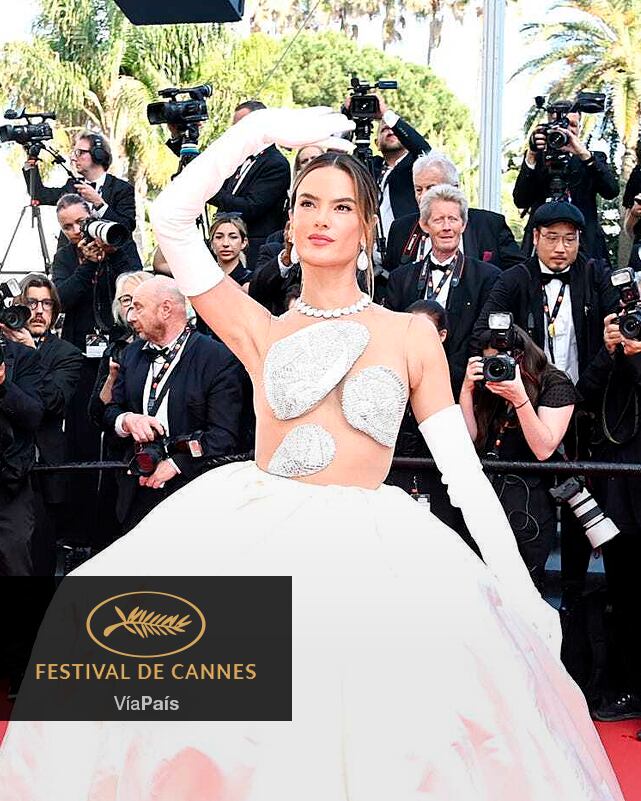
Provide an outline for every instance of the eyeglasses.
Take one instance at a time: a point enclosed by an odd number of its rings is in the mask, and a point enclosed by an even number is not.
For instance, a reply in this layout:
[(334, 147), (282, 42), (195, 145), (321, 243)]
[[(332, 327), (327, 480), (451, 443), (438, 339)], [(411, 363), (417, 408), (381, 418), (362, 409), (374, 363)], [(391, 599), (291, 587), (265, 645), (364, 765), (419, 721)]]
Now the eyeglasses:
[(554, 246), (560, 242), (567, 248), (571, 247), (577, 243), (579, 238), (577, 234), (571, 235), (562, 235), (551, 233), (541, 233), (541, 235), (549, 244)]
[(128, 294), (126, 294), (117, 298), (118, 304), (119, 302), (121, 306), (130, 306), (132, 303), (133, 299), (132, 295)]
[(53, 299), (46, 299), (40, 300), (32, 298), (27, 298), (25, 302), (29, 309), (33, 311), (37, 309), (39, 305), (42, 305), (43, 310), (49, 311), (53, 309), (54, 305)]
[(75, 158), (79, 158), (81, 157), (83, 153), (88, 153), (92, 152), (88, 149), (75, 148), (70, 151), (70, 155)]

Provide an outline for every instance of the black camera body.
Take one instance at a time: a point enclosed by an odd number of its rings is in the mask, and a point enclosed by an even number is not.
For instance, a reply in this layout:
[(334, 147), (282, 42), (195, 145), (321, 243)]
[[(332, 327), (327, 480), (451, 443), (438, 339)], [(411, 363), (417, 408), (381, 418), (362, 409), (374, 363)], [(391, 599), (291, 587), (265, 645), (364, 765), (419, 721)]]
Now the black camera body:
[(619, 327), (621, 334), (627, 339), (641, 341), (641, 297), (634, 272), (630, 267), (612, 271), (610, 278), (612, 284), (619, 291), (619, 300), (622, 311), (617, 317), (615, 321)]
[(5, 306), (5, 301), (13, 299), (21, 294), (20, 284), (14, 279), (10, 279), (0, 284), (0, 324), (4, 325), (11, 330), (20, 330), (26, 326), (31, 316), (31, 310), (25, 305), (16, 304), (16, 305)]
[(356, 74), (353, 74), (351, 81), (352, 92), (349, 110), (347, 112), (347, 116), (356, 121), (361, 120), (375, 120), (380, 114), (380, 106), (378, 97), (374, 94), (369, 94), (374, 89), (392, 89), (396, 90), (398, 86), (396, 81), (392, 81), (380, 80), (372, 84), (360, 81)]
[(193, 458), (201, 458), (203, 454), (201, 442), (203, 432), (195, 432), (191, 434), (179, 435), (172, 437), (157, 436), (152, 442), (136, 444), (134, 455), (128, 466), (130, 473), (135, 476), (149, 476), (153, 474), (161, 461), (168, 459), (177, 454), (188, 454)]
[(507, 312), (489, 314), (488, 323), (490, 331), (490, 347), (500, 352), (499, 353), (482, 359), (483, 371), (483, 382), (495, 382), (510, 381), (516, 379), (516, 361), (511, 354), (515, 344), (515, 334), (512, 314)]
[[(147, 117), (150, 124), (154, 125), (166, 123), (175, 125), (179, 131), (184, 132), (191, 126), (208, 119), (208, 111), (205, 98), (211, 97), (213, 92), (212, 85), (204, 84), (190, 88), (177, 88), (171, 87), (157, 92), (161, 97), (169, 99), (148, 104), (147, 109)], [(178, 95), (188, 95), (190, 99), (178, 100)]]
[[(54, 138), (51, 126), (45, 120), (57, 118), (54, 112), (35, 112), (27, 113), (25, 108), (20, 113), (12, 109), (7, 109), (4, 114), (4, 118), (16, 120), (25, 119), (25, 125), (6, 125), (0, 126), (0, 143), (15, 142), (23, 146), (27, 146)], [(41, 121), (34, 123), (33, 120), (37, 118)]]

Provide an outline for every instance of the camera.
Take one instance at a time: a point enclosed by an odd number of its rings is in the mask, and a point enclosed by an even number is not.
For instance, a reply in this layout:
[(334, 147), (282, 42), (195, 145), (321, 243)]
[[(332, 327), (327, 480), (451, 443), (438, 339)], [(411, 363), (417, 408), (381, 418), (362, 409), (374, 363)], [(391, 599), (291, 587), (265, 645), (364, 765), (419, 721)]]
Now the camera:
[(591, 493), (586, 489), (584, 480), (576, 477), (571, 477), (556, 487), (549, 490), (551, 495), (557, 504), (566, 502), (583, 528), (593, 548), (597, 548), (612, 539), (619, 531), (613, 522), (602, 511)]
[(122, 224), (110, 221), (106, 221), (99, 219), (87, 218), (82, 222), (81, 229), (86, 241), (91, 241), (98, 239), (107, 244), (117, 248), (125, 244), (130, 237), (129, 230)]
[(356, 121), (361, 120), (375, 120), (380, 114), (380, 106), (378, 97), (374, 94), (370, 94), (372, 89), (398, 89), (397, 81), (392, 81), (380, 80), (372, 84), (361, 82), (357, 76), (353, 74), (351, 80), (352, 91), (351, 96), (350, 106), (347, 112), (347, 116)]
[(509, 352), (514, 349), (515, 337), (512, 313), (493, 313), (489, 315), (488, 324), (490, 331), (490, 347), (500, 352), (496, 355), (485, 357), (482, 361), (484, 382), (497, 382), (514, 380), (516, 376), (516, 361)]
[(619, 291), (619, 300), (622, 312), (616, 319), (622, 336), (631, 340), (641, 340), (641, 299), (634, 272), (630, 267), (612, 271), (610, 278), (612, 285)]
[(135, 476), (149, 476), (153, 474), (161, 461), (170, 458), (174, 455), (183, 453), (188, 454), (193, 458), (201, 458), (203, 454), (201, 442), (203, 432), (195, 432), (191, 434), (187, 434), (171, 437), (157, 436), (152, 442), (144, 443), (138, 443), (135, 447), (134, 455), (128, 466), (130, 473)]
[[(544, 131), (546, 138), (546, 150), (551, 151), (559, 151), (569, 143), (569, 138), (566, 132), (570, 124), (567, 114), (576, 112), (587, 113), (603, 113), (605, 106), (605, 93), (579, 92), (574, 100), (561, 100), (545, 105), (545, 96), (536, 96), (535, 101), (537, 109), (546, 111), (553, 119), (549, 122), (540, 124), (536, 129)], [(532, 149), (536, 149), (531, 137)]]
[[(157, 92), (161, 97), (169, 99), (148, 104), (147, 109), (147, 117), (150, 124), (154, 125), (166, 123), (175, 125), (182, 132), (186, 131), (189, 126), (208, 119), (208, 112), (205, 98), (211, 97), (213, 90), (211, 85), (204, 84), (190, 88), (175, 88), (171, 87)], [(189, 99), (178, 100), (177, 95), (189, 95)]]
[(0, 324), (4, 325), (11, 330), (19, 330), (25, 327), (31, 316), (31, 310), (25, 305), (17, 305), (5, 306), (4, 301), (12, 299), (21, 295), (21, 289), (19, 283), (14, 279), (10, 279), (0, 284)]
[[(50, 125), (46, 123), (46, 119), (56, 119), (55, 113), (47, 112), (33, 112), (27, 113), (24, 107), (20, 113), (12, 109), (8, 109), (3, 113), (6, 119), (18, 120), (25, 119), (25, 125), (6, 125), (0, 126), (0, 143), (15, 142), (24, 146), (52, 139), (53, 133)], [(36, 123), (32, 121), (37, 118), (41, 121)]]

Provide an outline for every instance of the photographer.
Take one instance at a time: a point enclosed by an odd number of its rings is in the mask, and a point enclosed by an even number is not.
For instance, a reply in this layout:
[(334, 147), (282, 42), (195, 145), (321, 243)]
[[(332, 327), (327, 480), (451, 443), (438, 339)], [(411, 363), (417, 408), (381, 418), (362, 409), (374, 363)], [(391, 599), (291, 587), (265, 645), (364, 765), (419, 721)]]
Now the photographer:
[(29, 474), (35, 460), (35, 434), (43, 418), (42, 389), (42, 374), (39, 354), (33, 349), (5, 338), (3, 334), (0, 338), (0, 576), (25, 576), (33, 574), (31, 546), (35, 522), (35, 502)]
[[(291, 178), (290, 166), (286, 158), (273, 144), (249, 158), (223, 184), (221, 188), (208, 202), (217, 207), (218, 212), (236, 212), (241, 216), (249, 231), (249, 242), (246, 253), (248, 270), (253, 270), (260, 249), (269, 234), (282, 229), (285, 222), (284, 210), (286, 205)], [(249, 100), (237, 105), (234, 111), (233, 124), (254, 111), (267, 108), (261, 101)]]
[[(59, 338), (51, 330), (60, 313), (61, 306), (57, 291), (50, 279), (41, 274), (29, 274), (21, 283), (21, 294), (13, 302), (28, 307), (31, 315), (25, 327), (17, 330), (3, 327), (2, 331), (6, 338), (38, 351), (42, 373), (41, 397), (44, 408), (43, 420), (35, 433), (39, 464), (52, 465), (67, 462), (67, 454), (64, 431), (64, 423), (76, 389), (83, 358), (79, 350), (71, 344)], [(37, 502), (37, 517), (32, 550), (35, 575), (55, 575), (56, 548), (62, 505), (66, 497), (67, 482), (64, 474), (53, 472), (36, 474), (33, 479)]]
[[(619, 476), (595, 475), (592, 481), (594, 494), (603, 510), (621, 532), (602, 547), (609, 596), (615, 619), (615, 643), (622, 658), (622, 671), (616, 697), (605, 700), (592, 716), (601, 721), (617, 721), (641, 716), (641, 631), (639, 627), (640, 609), (638, 586), (641, 557), (641, 482), (637, 475)], [(604, 317), (603, 347), (588, 369), (582, 374), (578, 388), (588, 407), (593, 411), (596, 424), (593, 448), (593, 457), (599, 461), (621, 463), (641, 463), (641, 428), (639, 424), (639, 411), (641, 400), (641, 340), (623, 337), (615, 313)]]
[[(579, 137), (581, 111), (567, 112), (567, 128), (547, 129), (562, 132), (567, 138), (567, 144), (558, 149), (558, 153), (568, 158), (561, 177), (565, 186), (564, 199), (576, 206), (582, 213), (585, 220), (582, 248), (587, 257), (609, 260), (604, 233), (598, 219), (597, 206), (597, 194), (608, 200), (618, 197), (619, 189), (617, 178), (608, 164), (605, 154), (588, 150)], [(513, 190), (514, 203), (520, 209), (531, 212), (525, 231), (521, 248), (528, 257), (533, 251), (534, 212), (551, 197), (551, 186), (553, 177), (545, 158), (546, 145), (546, 129), (539, 127), (533, 132)]]
[[(158, 446), (169, 437), (173, 440), (180, 435), (187, 435), (195, 442), (188, 452), (171, 452), (168, 443), (165, 451), (162, 447), (150, 473), (143, 474), (139, 467), (137, 476), (123, 476), (120, 484), (117, 513), (125, 532), (132, 528), (164, 498), (190, 481), (206, 468), (206, 458), (237, 452), (241, 406), (241, 366), (225, 346), (193, 330), (187, 322), (185, 298), (180, 294), (173, 280), (162, 276), (156, 276), (135, 288), (128, 320), (140, 338), (125, 349), (112, 395), (104, 416), (104, 428), (139, 447), (153, 443)], [(135, 464), (148, 461), (143, 453)]]
[[(523, 330), (516, 326), (505, 327), (504, 322), (498, 338), (496, 330), (487, 330), (481, 337), (482, 356), (470, 357), (459, 401), (470, 434), (481, 457), (523, 461), (546, 460), (553, 455), (566, 433), (576, 403), (576, 392), (570, 378), (549, 363), (544, 353)], [(551, 550), (556, 530), (556, 508), (544, 480), (536, 475), (493, 475), (492, 482), (514, 532), (519, 550), (536, 586), (542, 590), (546, 562)], [(500, 353), (513, 359), (511, 370), (501, 361), (491, 362)]]
[[(107, 172), (112, 162), (112, 155), (108, 141), (100, 134), (85, 131), (76, 136), (70, 156), (70, 163), (78, 178), (70, 178), (62, 187), (47, 187), (43, 185), (36, 160), (30, 157), (23, 167), (23, 172), (28, 188), (33, 177), (34, 199), (43, 205), (56, 205), (63, 195), (72, 194), (79, 195), (86, 202), (94, 217), (123, 224), (131, 232), (135, 231), (136, 223), (135, 196), (133, 186), (127, 182), (112, 175)], [(61, 235), (58, 242), (58, 248), (66, 246), (66, 238)]]

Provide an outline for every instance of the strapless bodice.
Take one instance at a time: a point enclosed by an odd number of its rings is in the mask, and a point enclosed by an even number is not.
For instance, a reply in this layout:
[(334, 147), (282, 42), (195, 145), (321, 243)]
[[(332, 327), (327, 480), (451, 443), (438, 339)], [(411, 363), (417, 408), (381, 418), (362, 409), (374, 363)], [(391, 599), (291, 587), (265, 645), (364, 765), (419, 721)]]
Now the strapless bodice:
[[(393, 447), (407, 401), (407, 390), (404, 382), (394, 370), (384, 365), (370, 365), (345, 378), (356, 362), (365, 352), (370, 340), (370, 332), (364, 324), (350, 320), (330, 320), (305, 327), (273, 343), (267, 353), (263, 368), (263, 383), (266, 401), (276, 419), (283, 421), (302, 417), (317, 407), (342, 382), (340, 401), (343, 415), (349, 425), (387, 447)], [(274, 452), (268, 467), (270, 473), (291, 477), (311, 475), (325, 469), (336, 456), (336, 444), (331, 433), (316, 423), (305, 423), (290, 429)]]

